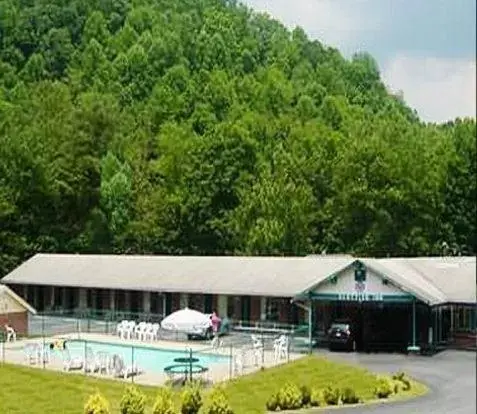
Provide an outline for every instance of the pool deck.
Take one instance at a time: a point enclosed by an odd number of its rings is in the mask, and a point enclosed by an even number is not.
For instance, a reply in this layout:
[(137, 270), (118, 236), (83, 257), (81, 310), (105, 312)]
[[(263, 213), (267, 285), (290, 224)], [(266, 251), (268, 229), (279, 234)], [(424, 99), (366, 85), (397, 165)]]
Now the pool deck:
[[(212, 349), (210, 342), (201, 342), (189, 341), (185, 342), (168, 340), (158, 340), (151, 342), (147, 342), (134, 339), (126, 340), (113, 335), (86, 333), (73, 333), (41, 338), (26, 339), (4, 344), (4, 354), (0, 348), (0, 361), (34, 367), (42, 369), (44, 365), (30, 365), (25, 359), (23, 347), (28, 343), (49, 343), (59, 339), (79, 340), (101, 342), (126, 346), (132, 346), (185, 351), (191, 348), (193, 352), (202, 352), (214, 355), (232, 356), (228, 362), (211, 364), (208, 371), (200, 377), (206, 380), (215, 383), (229, 380), (235, 377), (252, 373), (263, 368), (267, 368), (300, 358), (304, 355), (290, 353), (287, 360), (275, 361), (273, 351), (264, 350), (262, 361), (255, 365), (253, 357), (253, 351), (250, 344), (242, 345), (225, 344), (217, 349)], [(169, 378), (165, 373), (148, 372), (147, 367), (139, 367), (143, 372), (139, 375), (128, 379), (113, 378), (121, 381), (133, 382), (138, 384), (155, 386), (164, 384)], [(63, 364), (60, 358), (53, 356), (49, 363), (45, 363), (45, 369), (63, 371)], [(245, 352), (244, 361), (244, 368), (239, 372), (234, 372), (233, 359), (240, 352)], [(83, 373), (84, 375), (107, 379), (113, 379), (111, 375), (91, 373), (75, 370), (70, 373)], [(171, 365), (175, 364), (171, 360)]]

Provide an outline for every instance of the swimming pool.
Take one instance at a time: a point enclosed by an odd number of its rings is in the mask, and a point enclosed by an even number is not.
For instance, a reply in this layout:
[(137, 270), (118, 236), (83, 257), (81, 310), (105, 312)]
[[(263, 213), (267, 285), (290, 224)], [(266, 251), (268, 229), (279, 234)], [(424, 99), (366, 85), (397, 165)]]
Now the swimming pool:
[[(183, 350), (178, 350), (140, 346), (134, 346), (93, 341), (75, 340), (67, 340), (66, 347), (72, 356), (82, 358), (85, 351), (85, 346), (91, 348), (94, 353), (101, 352), (108, 352), (110, 355), (117, 354), (123, 358), (126, 365), (131, 365), (132, 360), (141, 370), (148, 372), (163, 373), (165, 368), (171, 365), (175, 365), (174, 358), (189, 357), (189, 351), (184, 348)], [(194, 352), (192, 357), (200, 359), (197, 364), (210, 368), (211, 365), (228, 363), (231, 357), (222, 355)]]

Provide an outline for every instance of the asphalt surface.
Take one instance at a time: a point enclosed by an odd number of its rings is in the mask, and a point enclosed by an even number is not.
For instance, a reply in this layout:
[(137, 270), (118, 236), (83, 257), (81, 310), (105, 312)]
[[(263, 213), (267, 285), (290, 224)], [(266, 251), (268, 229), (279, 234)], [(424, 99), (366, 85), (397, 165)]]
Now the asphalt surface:
[(389, 373), (401, 370), (428, 386), (430, 391), (427, 395), (406, 401), (350, 408), (343, 408), (333, 413), (353, 413), (412, 414), (416, 413), (449, 414), (473, 414), (477, 413), (476, 396), (476, 353), (468, 351), (455, 351), (447, 350), (431, 357), (398, 355), (390, 354), (359, 354), (355, 353), (349, 354), (335, 353), (320, 351), (330, 358), (358, 364), (372, 371), (380, 373)]

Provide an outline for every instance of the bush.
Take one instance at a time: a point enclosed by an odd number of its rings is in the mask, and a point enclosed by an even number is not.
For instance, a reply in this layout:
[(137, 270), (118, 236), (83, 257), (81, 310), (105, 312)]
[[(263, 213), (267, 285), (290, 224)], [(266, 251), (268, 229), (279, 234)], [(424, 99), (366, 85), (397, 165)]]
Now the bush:
[(380, 399), (385, 399), (389, 397), (393, 392), (394, 391), (394, 387), (392, 382), (389, 378), (381, 377), (383, 378), (378, 378), (377, 384), (374, 392), (376, 397)]
[(310, 404), (312, 407), (316, 407), (324, 405), (323, 397), (323, 393), (321, 390), (315, 389), (311, 392), (310, 403)]
[(301, 396), (301, 400), (302, 406), (307, 406), (310, 404), (311, 400), (311, 391), (309, 387), (305, 385), (302, 385), (300, 388)]
[(173, 394), (170, 388), (164, 387), (160, 387), (153, 407), (153, 414), (176, 414), (176, 411), (174, 407), (173, 398)]
[(298, 409), (302, 407), (302, 395), (300, 389), (296, 385), (292, 384), (287, 384), (279, 391), (278, 396), (278, 402), (281, 410), (294, 409)]
[(109, 404), (107, 400), (97, 391), (96, 393), (90, 396), (84, 408), (84, 414), (110, 414)]
[(126, 390), (120, 401), (120, 414), (144, 414), (145, 411), (146, 399), (145, 395), (134, 386), (128, 386)]
[(343, 404), (356, 404), (360, 402), (360, 399), (356, 393), (352, 388), (347, 387), (342, 390), (341, 395), (341, 400)]
[(337, 388), (327, 387), (323, 392), (323, 398), (325, 403), (329, 405), (337, 405), (340, 403), (341, 393), (339, 388)]
[(197, 414), (202, 406), (202, 398), (200, 388), (197, 383), (189, 383), (182, 392), (181, 397), (181, 414)]
[(410, 390), (411, 388), (411, 382), (404, 372), (400, 371), (391, 376), (394, 382), (395, 389), (395, 393), (397, 393), (401, 391), (401, 390), (406, 391)]
[(234, 413), (229, 404), (224, 392), (222, 388), (216, 386), (210, 393), (208, 397), (208, 402), (205, 408), (205, 414), (234, 414)]
[(279, 398), (277, 393), (275, 393), (269, 398), (266, 404), (266, 409), (269, 411), (276, 411), (280, 409), (279, 402)]

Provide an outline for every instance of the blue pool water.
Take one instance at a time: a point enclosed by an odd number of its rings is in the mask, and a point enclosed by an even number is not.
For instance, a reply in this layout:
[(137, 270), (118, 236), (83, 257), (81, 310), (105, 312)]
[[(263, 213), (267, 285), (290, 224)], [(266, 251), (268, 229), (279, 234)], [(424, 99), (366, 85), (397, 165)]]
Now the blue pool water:
[[(94, 353), (99, 352), (106, 352), (111, 355), (116, 354), (122, 356), (126, 365), (130, 365), (132, 361), (142, 370), (149, 372), (163, 373), (165, 367), (177, 364), (174, 360), (175, 358), (186, 357), (190, 356), (189, 351), (185, 350), (177, 350), (147, 347), (125, 345), (91, 341), (87, 341), (86, 346), (90, 347)], [(230, 357), (221, 355), (197, 352), (193, 352), (192, 356), (199, 359), (198, 364), (209, 368), (212, 364), (229, 363)], [(77, 357), (83, 357), (85, 350), (85, 341), (81, 340), (67, 340), (66, 347), (72, 356)]]

